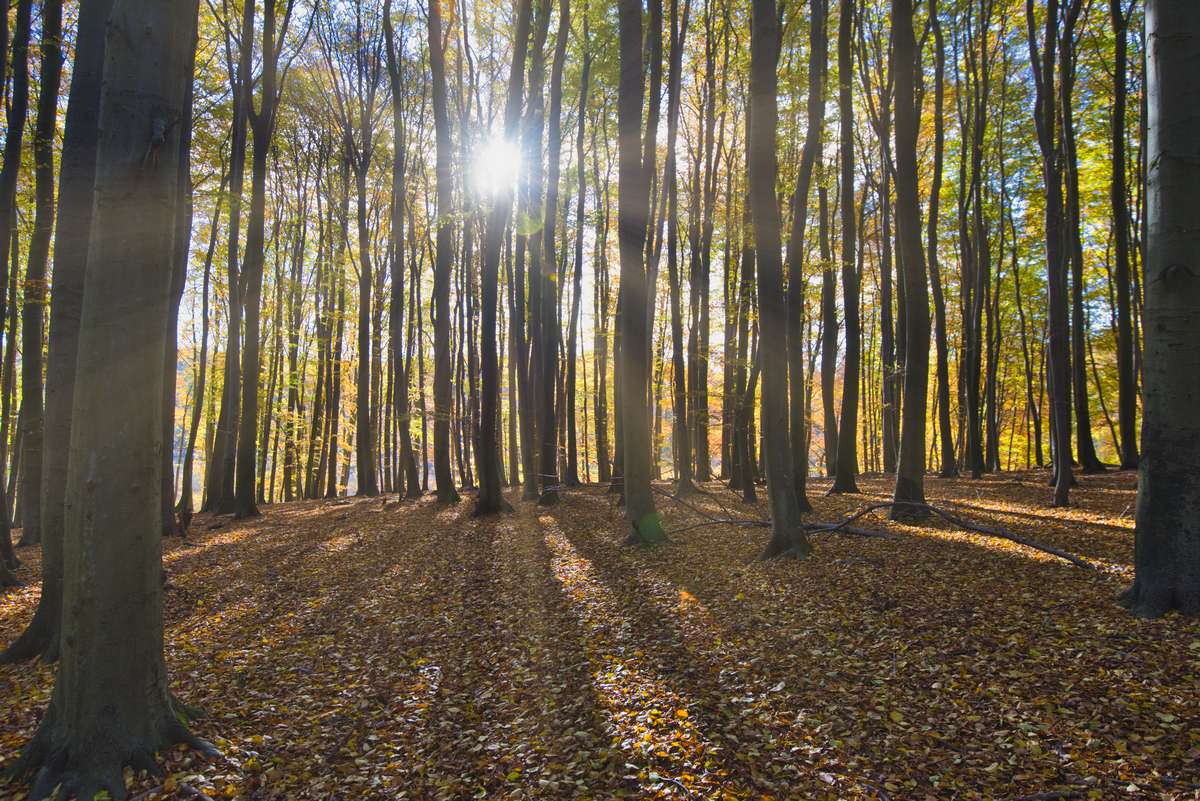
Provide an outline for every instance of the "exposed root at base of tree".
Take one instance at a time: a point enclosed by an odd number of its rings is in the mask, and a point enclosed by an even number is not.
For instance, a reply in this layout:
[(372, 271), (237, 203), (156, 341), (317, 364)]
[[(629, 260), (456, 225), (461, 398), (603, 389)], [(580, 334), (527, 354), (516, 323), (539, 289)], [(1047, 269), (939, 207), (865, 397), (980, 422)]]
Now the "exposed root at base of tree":
[(163, 774), (155, 758), (156, 752), (183, 743), (208, 759), (222, 756), (214, 745), (192, 734), (179, 718), (178, 710), (154, 728), (160, 733), (149, 742), (136, 737), (122, 738), (107, 730), (89, 735), (66, 731), (58, 723), (52, 702), (35, 735), (9, 772), (10, 782), (29, 782), (31, 801), (41, 801), (55, 795), (61, 801), (73, 797), (90, 800), (105, 791), (111, 799), (127, 799), (124, 772), (126, 767), (155, 776)]
[(1171, 586), (1147, 586), (1148, 582), (1142, 579), (1136, 579), (1130, 587), (1118, 595), (1117, 603), (1130, 611), (1138, 618), (1153, 619), (1161, 617), (1172, 611), (1176, 611), (1185, 616), (1193, 616), (1200, 615), (1200, 592), (1190, 592)]

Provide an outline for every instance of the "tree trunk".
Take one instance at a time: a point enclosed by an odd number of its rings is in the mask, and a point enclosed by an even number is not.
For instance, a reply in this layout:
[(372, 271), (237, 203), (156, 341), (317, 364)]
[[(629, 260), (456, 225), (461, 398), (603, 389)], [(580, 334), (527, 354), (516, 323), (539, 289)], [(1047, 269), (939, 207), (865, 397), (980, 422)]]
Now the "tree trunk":
[(808, 452), (807, 419), (804, 391), (804, 352), (803, 343), (806, 278), (804, 274), (804, 240), (809, 209), (808, 204), (812, 176), (823, 136), (825, 104), (825, 73), (827, 66), (828, 47), (826, 25), (828, 11), (827, 0), (812, 0), (810, 16), (810, 44), (808, 74), (807, 125), (795, 190), (792, 199), (793, 221), (787, 248), (788, 294), (787, 342), (790, 386), (789, 427), (792, 437), (791, 467), (798, 506), (801, 511), (810, 511), (812, 507), (807, 497)]
[(90, 798), (103, 789), (116, 798), (125, 798), (123, 767), (152, 768), (155, 751), (181, 741), (213, 750), (187, 733), (170, 693), (163, 649), (160, 511), (164, 354), (175, 229), (181, 130), (172, 121), (182, 120), (197, 18), (196, 3), (130, 2), (118, 3), (109, 21), (96, 178), (94, 230), (107, 233), (92, 238), (88, 256), (87, 291), (83, 308), (67, 495), (65, 593), (61, 664), (49, 708), (14, 773), (35, 778), (30, 796), (43, 799), (61, 782), (65, 793)]
[(620, 380), (618, 412), (623, 442), (622, 469), (626, 515), (630, 528), (629, 540), (634, 543), (653, 544), (665, 538), (656, 510), (650, 483), (650, 452), (649, 411), (647, 407), (648, 351), (648, 319), (645, 311), (649, 297), (644, 259), (645, 241), (648, 221), (649, 179), (643, 168), (641, 141), (641, 115), (645, 93), (643, 68), (641, 3), (637, 0), (619, 0), (619, 27), (620, 65), (618, 92), (618, 224), (621, 276), (618, 325), (622, 340), (617, 363)]
[(853, 63), (851, 50), (855, 3), (851, 0), (840, 0), (840, 12), (838, 54), (840, 135), (840, 178), (842, 229), (841, 257), (844, 313), (846, 318), (846, 348), (843, 372), (843, 390), (834, 482), (831, 491), (837, 493), (858, 493), (856, 478), (858, 471), (857, 448), (860, 358), (861, 354), (861, 337), (859, 299), (860, 278), (855, 257), (856, 223), (855, 212), (854, 164)]
[(905, 360), (900, 446), (893, 506), (891, 512), (892, 519), (922, 519), (926, 516), (924, 488), (929, 346), (929, 308), (928, 285), (920, 234), (920, 212), (918, 189), (917, 147), (919, 112), (915, 99), (916, 44), (912, 24), (912, 0), (891, 0), (896, 99), (895, 108), (897, 223), (903, 279)]
[(784, 293), (781, 253), (781, 217), (774, 190), (777, 178), (777, 61), (781, 34), (775, 0), (753, 0), (751, 28), (750, 109), (748, 124), (748, 186), (758, 268), (757, 284), (762, 342), (762, 379), (761, 418), (771, 523), (771, 539), (763, 553), (764, 559), (785, 554), (803, 559), (812, 551), (802, 527), (792, 474), (792, 455), (788, 428), (789, 412), (787, 391), (788, 351), (781, 345), (787, 341), (787, 305)]
[(1144, 400), (1143, 432), (1136, 519), (1135, 581), (1121, 601), (1139, 617), (1158, 617), (1174, 609), (1188, 615), (1200, 614), (1200, 463), (1200, 425), (1194, 412), (1200, 393), (1200, 279), (1194, 266), (1200, 249), (1200, 165), (1200, 73), (1195, 69), (1196, 44), (1200, 39), (1200, 4), (1148, 0), (1145, 13), (1148, 113), (1147, 192), (1148, 234), (1145, 259)]
[(1119, 453), (1121, 469), (1135, 469), (1138, 464), (1137, 421), (1137, 387), (1135, 369), (1135, 342), (1131, 311), (1131, 259), (1129, 239), (1131, 223), (1126, 194), (1126, 169), (1125, 118), (1127, 98), (1127, 43), (1129, 16), (1122, 11), (1121, 0), (1110, 0), (1110, 13), (1114, 30), (1114, 91), (1111, 125), (1111, 168), (1112, 172), (1111, 195), (1115, 249), (1115, 273), (1113, 285), (1117, 308), (1118, 423), (1120, 434)]
[(449, 298), (453, 252), (452, 236), (453, 202), (452, 148), (447, 104), (441, 9), (441, 0), (430, 0), (428, 12), (428, 35), (436, 141), (437, 228), (433, 296), (435, 317), (434, 324), (434, 458), (438, 501), (453, 503), (460, 499), (454, 484), (450, 451), (450, 418), (452, 413), (451, 358), (450, 327), (451, 323)]
[[(58, 659), (64, 562), (63, 545), (63, 507), (71, 431), (71, 405), (73, 401), (80, 315), (92, 213), (92, 190), (94, 184), (101, 83), (104, 62), (105, 26), (112, 3), (106, 0), (81, 8), (64, 136), (57, 215), (62, 224), (56, 225), (46, 385), (46, 410), (42, 481), (42, 590), (32, 622), (0, 659), (14, 661), (39, 656), (48, 663)], [(0, 525), (0, 547), (9, 540), (5, 519)]]
[(944, 155), (944, 139), (945, 47), (937, 0), (930, 0), (929, 17), (934, 38), (935, 56), (934, 89), (934, 140), (933, 161), (927, 223), (927, 251), (930, 281), (933, 297), (935, 328), (937, 406), (940, 455), (940, 477), (951, 478), (959, 475), (951, 421), (950, 404), (948, 338), (946, 311), (938, 254), (938, 226)]
[(41, 540), (44, 415), (43, 394), (43, 344), (45, 332), (45, 308), (48, 302), (46, 273), (54, 221), (54, 140), (56, 131), (58, 99), (63, 57), (60, 42), (62, 34), (62, 0), (46, 0), (42, 3), (40, 88), (33, 143), (35, 190), (35, 215), (27, 257), (22, 314), (21, 421), (24, 429), (21, 486), (25, 512), (23, 516), (21, 545), (36, 545)]

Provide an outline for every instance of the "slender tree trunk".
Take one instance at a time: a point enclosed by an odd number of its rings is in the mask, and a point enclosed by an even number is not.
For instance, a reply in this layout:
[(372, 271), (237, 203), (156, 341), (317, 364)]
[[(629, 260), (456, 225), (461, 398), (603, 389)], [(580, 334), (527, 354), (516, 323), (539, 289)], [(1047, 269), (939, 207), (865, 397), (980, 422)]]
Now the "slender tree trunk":
[[(98, 121), (105, 45), (104, 28), (111, 9), (111, 0), (104, 0), (81, 8), (63, 144), (57, 214), (63, 224), (56, 225), (48, 355), (44, 456), (41, 491), (44, 505), (42, 524), (42, 589), (33, 621), (0, 659), (8, 662), (40, 656), (47, 663), (58, 659), (64, 571), (63, 530), (64, 499), (70, 442), (79, 324), (92, 214), (92, 191), (95, 175)], [(0, 524), (0, 548), (9, 542), (6, 509)]]
[(1127, 162), (1125, 137), (1127, 94), (1127, 44), (1129, 16), (1122, 11), (1121, 0), (1110, 0), (1110, 14), (1114, 30), (1114, 90), (1111, 125), (1111, 196), (1115, 250), (1114, 292), (1116, 296), (1117, 314), (1118, 421), (1120, 436), (1119, 456), (1121, 469), (1135, 469), (1138, 464), (1137, 421), (1137, 386), (1135, 370), (1135, 342), (1131, 311), (1131, 258), (1129, 241), (1131, 224), (1127, 198), (1126, 178)]
[(858, 493), (856, 478), (858, 471), (857, 448), (861, 334), (859, 304), (859, 288), (860, 280), (855, 257), (856, 226), (855, 211), (854, 166), (853, 62), (851, 53), (854, 7), (852, 0), (841, 0), (838, 43), (839, 79), (841, 228), (842, 243), (841, 251), (843, 303), (846, 320), (846, 348), (843, 371), (843, 391), (834, 483), (830, 491)]
[(434, 328), (435, 371), (434, 380), (434, 455), (438, 502), (458, 502), (459, 495), (455, 487), (450, 457), (450, 419), (452, 412), (450, 317), (449, 297), (453, 254), (452, 249), (453, 186), (452, 165), (453, 157), (447, 104), (441, 9), (441, 0), (430, 0), (428, 12), (428, 39), (436, 136), (437, 229), (433, 296), (435, 313)]
[(61, 47), (62, 25), (62, 0), (46, 0), (42, 3), (40, 48), (41, 60), (39, 96), (32, 148), (34, 162), (35, 196), (34, 223), (27, 256), (22, 315), (22, 397), (21, 418), (24, 429), (21, 486), (24, 505), (21, 544), (38, 545), (42, 535), (42, 480), (44, 427), (43, 382), (43, 346), (45, 331), (45, 308), (49, 300), (46, 274), (54, 222), (54, 141), (57, 124), (57, 109), (63, 57)]
[(807, 497), (808, 451), (807, 418), (804, 394), (804, 350), (803, 343), (806, 279), (803, 268), (808, 206), (812, 176), (823, 137), (825, 101), (824, 78), (827, 66), (828, 48), (826, 21), (828, 13), (827, 0), (812, 0), (809, 22), (810, 34), (808, 75), (807, 126), (796, 185), (791, 201), (793, 220), (787, 250), (788, 284), (787, 296), (788, 304), (787, 337), (790, 388), (789, 411), (789, 427), (792, 437), (792, 452), (791, 467), (799, 511), (810, 511), (812, 507)]
[[(1044, 35), (1039, 48), (1033, 0), (1026, 0), (1026, 12), (1030, 55), (1037, 88), (1037, 99), (1034, 116), (1042, 158), (1042, 170), (1045, 195), (1045, 230), (1048, 277), (1048, 333), (1049, 367), (1052, 408), (1051, 428), (1054, 447), (1055, 483), (1054, 506), (1067, 506), (1072, 478), (1070, 437), (1071, 427), (1068, 303), (1066, 280), (1067, 265), (1064, 251), (1062, 176), (1059, 159), (1060, 145), (1056, 132), (1055, 96), (1056, 56), (1059, 27), (1059, 0), (1048, 0)], [(1077, 9), (1079, 0), (1066, 0)]]
[(927, 252), (934, 310), (936, 365), (936, 396), (940, 453), (940, 477), (951, 478), (959, 475), (951, 421), (950, 403), (948, 339), (946, 308), (938, 253), (939, 247), (938, 227), (944, 156), (944, 141), (945, 47), (937, 0), (930, 0), (929, 14), (935, 49), (934, 90), (934, 139), (933, 162), (927, 218)]

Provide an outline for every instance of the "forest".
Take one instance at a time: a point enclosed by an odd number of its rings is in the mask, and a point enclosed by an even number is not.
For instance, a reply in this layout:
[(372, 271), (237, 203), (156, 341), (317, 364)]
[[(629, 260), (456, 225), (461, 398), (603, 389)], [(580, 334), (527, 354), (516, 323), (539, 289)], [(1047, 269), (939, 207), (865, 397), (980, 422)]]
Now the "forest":
[(846, 799), (909, 800), (1200, 799), (1200, 3), (1176, 0), (0, 0), (0, 633), (0, 799)]

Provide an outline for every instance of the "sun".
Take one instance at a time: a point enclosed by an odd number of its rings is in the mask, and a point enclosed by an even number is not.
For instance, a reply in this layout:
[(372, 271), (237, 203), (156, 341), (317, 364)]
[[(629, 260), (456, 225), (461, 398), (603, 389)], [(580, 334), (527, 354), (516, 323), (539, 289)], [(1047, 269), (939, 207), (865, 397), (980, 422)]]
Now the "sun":
[(494, 198), (502, 191), (515, 189), (521, 166), (521, 152), (516, 144), (502, 137), (495, 137), (486, 141), (476, 148), (470, 168), (470, 182), (475, 192), (484, 197)]

